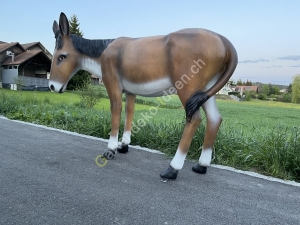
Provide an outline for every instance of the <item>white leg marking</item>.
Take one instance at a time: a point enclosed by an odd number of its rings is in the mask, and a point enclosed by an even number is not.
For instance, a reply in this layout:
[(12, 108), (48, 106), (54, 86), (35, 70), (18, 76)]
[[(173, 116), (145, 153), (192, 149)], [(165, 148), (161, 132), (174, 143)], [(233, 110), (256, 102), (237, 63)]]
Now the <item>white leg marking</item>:
[[(218, 110), (216, 103), (215, 96), (213, 96), (205, 102), (203, 106), (204, 111), (207, 117), (207, 123), (209, 123), (211, 127), (217, 128), (219, 127), (222, 120), (222, 118)], [(210, 148), (204, 149), (203, 148), (199, 159), (199, 164), (206, 167), (210, 166), (212, 157), (212, 150), (213, 146), (210, 146)]]
[(125, 131), (123, 134), (122, 141), (122, 145), (126, 145), (130, 144), (131, 140), (131, 132), (129, 131)]
[(170, 164), (171, 167), (176, 170), (181, 170), (184, 164), (185, 159), (187, 154), (184, 154), (180, 152), (182, 151), (178, 148), (175, 155)]
[(203, 106), (203, 108), (208, 120), (208, 122), (212, 123), (214, 125), (218, 125), (218, 127), (220, 123), (222, 119), (222, 118), (219, 112), (217, 107), (216, 102), (215, 96), (213, 96), (205, 102)]
[(107, 148), (108, 146), (108, 149), (112, 150), (116, 150), (118, 146), (118, 135), (114, 136), (110, 136), (108, 144)]
[(207, 167), (211, 165), (212, 153), (212, 149), (202, 149), (202, 151), (199, 159), (199, 163), (202, 167), (203, 166)]

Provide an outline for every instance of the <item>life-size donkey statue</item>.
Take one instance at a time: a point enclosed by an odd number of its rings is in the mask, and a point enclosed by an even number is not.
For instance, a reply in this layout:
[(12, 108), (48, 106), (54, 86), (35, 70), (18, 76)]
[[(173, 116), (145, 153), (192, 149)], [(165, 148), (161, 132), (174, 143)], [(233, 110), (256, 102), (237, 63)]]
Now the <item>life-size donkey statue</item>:
[[(182, 168), (194, 134), (201, 121), (199, 108), (202, 107), (206, 115), (207, 123), (205, 136), (199, 161), (193, 166), (192, 170), (197, 173), (204, 174), (211, 163), (213, 145), (222, 119), (219, 113), (214, 96), (228, 81), (236, 68), (238, 60), (236, 51), (232, 44), (225, 37), (205, 29), (185, 29), (174, 32), (167, 35), (138, 38), (121, 37), (116, 39), (94, 40), (89, 40), (70, 34), (69, 22), (65, 14), (61, 12), (59, 22), (54, 21), (53, 30), (56, 40), (55, 50), (53, 54), (49, 85), (51, 90), (60, 93), (64, 92), (70, 79), (80, 69), (88, 71), (102, 79), (109, 96), (111, 113), (111, 131), (107, 149), (103, 155), (108, 159), (112, 159), (116, 151), (126, 154), (131, 138), (131, 131), (136, 95), (152, 97), (176, 93), (185, 108), (186, 114), (186, 124), (175, 155), (167, 169), (159, 175), (165, 179), (176, 179), (178, 172)], [(126, 104), (125, 109), (126, 115), (125, 126), (120, 147), (118, 143), (118, 137), (122, 104), (122, 93), (126, 94)]]

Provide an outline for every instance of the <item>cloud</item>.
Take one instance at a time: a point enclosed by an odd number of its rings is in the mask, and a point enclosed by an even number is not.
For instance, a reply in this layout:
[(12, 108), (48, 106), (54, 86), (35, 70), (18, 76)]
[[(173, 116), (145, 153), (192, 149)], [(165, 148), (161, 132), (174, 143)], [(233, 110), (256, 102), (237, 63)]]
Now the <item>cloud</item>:
[(272, 66), (260, 67), (263, 68), (279, 68), (283, 66), (278, 65), (274, 65)]
[(291, 67), (300, 67), (300, 65), (294, 65), (292, 66), (288, 66)]
[(295, 61), (300, 60), (300, 55), (294, 55), (292, 56), (281, 57), (277, 59), (284, 60), (294, 60)]
[(240, 63), (252, 63), (265, 62), (269, 62), (269, 60), (264, 59), (260, 59), (258, 60), (248, 60), (238, 62)]

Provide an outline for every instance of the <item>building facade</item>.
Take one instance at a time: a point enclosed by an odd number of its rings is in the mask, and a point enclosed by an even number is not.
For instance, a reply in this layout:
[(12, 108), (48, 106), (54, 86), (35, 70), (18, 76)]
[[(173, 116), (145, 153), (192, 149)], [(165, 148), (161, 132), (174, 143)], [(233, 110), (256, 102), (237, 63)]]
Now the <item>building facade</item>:
[(2, 88), (9, 88), (13, 89), (18, 82), (24, 89), (37, 88), (48, 88), (48, 80), (51, 66), (51, 62), (52, 56), (49, 52), (40, 42), (36, 42), (25, 44), (21, 44), (18, 42), (13, 42), (9, 43), (0, 41), (0, 76), (2, 83)]

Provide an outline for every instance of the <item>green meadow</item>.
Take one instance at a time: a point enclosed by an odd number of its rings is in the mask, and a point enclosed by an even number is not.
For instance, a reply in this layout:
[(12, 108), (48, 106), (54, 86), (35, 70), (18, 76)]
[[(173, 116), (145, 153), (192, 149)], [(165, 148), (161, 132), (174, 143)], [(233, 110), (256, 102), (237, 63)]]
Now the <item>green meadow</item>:
[[(285, 179), (300, 181), (300, 105), (287, 103), (253, 100), (249, 102), (237, 102), (229, 100), (217, 100), (218, 107), (223, 119), (215, 144), (215, 150), (213, 163), (231, 166), (239, 169), (255, 171), (263, 174)], [(79, 95), (75, 92), (68, 92), (61, 94), (46, 92), (37, 92), (15, 91), (0, 89), (0, 114), (12, 119), (21, 120), (104, 138), (109, 138), (110, 124), (109, 100), (105, 98), (101, 99), (92, 109), (78, 107)], [(134, 123), (134, 131), (131, 144), (160, 150), (170, 157), (174, 154), (177, 148), (185, 122), (185, 111), (176, 95), (162, 98), (150, 98), (138, 97), (136, 101)], [(204, 111), (201, 111), (203, 120), (193, 139), (188, 156), (191, 160), (198, 160), (204, 136), (206, 123)], [(123, 113), (120, 131), (121, 136), (124, 122), (124, 111)], [(143, 126), (138, 126), (140, 120), (144, 120)]]

